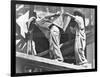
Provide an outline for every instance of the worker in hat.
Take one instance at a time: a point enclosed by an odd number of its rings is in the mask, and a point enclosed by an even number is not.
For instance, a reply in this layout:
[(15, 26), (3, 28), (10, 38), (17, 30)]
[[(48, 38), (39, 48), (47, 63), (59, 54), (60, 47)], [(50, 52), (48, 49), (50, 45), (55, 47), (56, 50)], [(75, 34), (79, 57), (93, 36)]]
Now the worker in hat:
[(73, 15), (68, 14), (70, 15), (69, 16), (73, 19), (75, 23), (69, 28), (74, 31), (75, 31), (75, 44), (74, 48), (75, 52), (76, 64), (79, 65), (87, 64), (88, 62), (85, 56), (85, 51), (84, 53), (86, 46), (86, 39), (85, 26), (85, 17), (81, 12), (80, 10), (75, 10)]
[(36, 23), (36, 19), (37, 17), (36, 12), (33, 11), (32, 16), (29, 18), (28, 23), (28, 33), (26, 33), (27, 45), (27, 54), (31, 53), (32, 55), (36, 55), (37, 54), (35, 48), (35, 42), (33, 40), (33, 36), (34, 26), (36, 25), (35, 21)]

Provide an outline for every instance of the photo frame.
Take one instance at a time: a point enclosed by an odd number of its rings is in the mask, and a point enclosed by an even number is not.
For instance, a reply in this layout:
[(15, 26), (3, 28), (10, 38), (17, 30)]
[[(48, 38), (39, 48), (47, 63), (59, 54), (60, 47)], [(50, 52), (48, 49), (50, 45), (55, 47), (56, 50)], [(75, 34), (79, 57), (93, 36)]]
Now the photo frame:
[[(95, 5), (86, 5), (76, 4), (52, 3), (44, 2), (26, 1), (11, 1), (11, 76), (24, 76), (37, 75), (52, 74), (69, 73), (88, 72), (97, 71), (97, 6)], [(77, 64), (77, 59), (79, 55), (74, 55), (76, 54), (75, 50), (76, 42), (76, 29), (74, 21), (75, 18), (74, 11), (77, 11), (75, 10), (81, 11), (84, 16), (85, 16), (84, 20), (85, 24), (84, 22), (85, 27), (80, 29), (81, 30), (80, 34), (83, 32), (83, 34), (81, 35), (78, 36), (82, 36), (83, 39), (85, 36), (83, 35), (85, 33), (86, 35), (86, 39), (85, 40), (86, 43), (84, 51), (84, 55), (81, 57), (85, 56), (88, 62), (87, 61), (87, 66), (83, 65), (84, 63), (81, 65), (82, 64)], [(60, 33), (59, 32), (60, 39), (54, 44), (54, 43), (56, 39), (51, 39), (51, 37), (54, 38), (50, 33), (52, 31), (53, 25), (56, 25)], [(60, 53), (60, 56), (62, 53), (63, 61), (60, 61), (54, 56), (58, 54), (56, 53)], [(56, 52), (56, 49), (54, 46), (57, 43), (56, 47), (57, 46), (59, 41), (59, 45)], [(84, 45), (81, 39), (81, 44), (77, 47), (83, 46)], [(67, 23), (68, 20), (67, 19), (68, 17), (73, 18)], [(34, 25), (30, 26), (30, 23), (31, 19), (33, 24)], [(65, 26), (61, 27), (59, 25), (63, 24)], [(53, 45), (54, 50), (55, 51), (51, 50)], [(61, 51), (61, 53), (59, 52), (57, 51)], [(66, 28), (66, 23), (67, 25), (67, 27)], [(56, 29), (55, 27), (54, 32)], [(35, 27), (32, 26), (35, 25)], [(78, 42), (79, 44), (79, 39)]]

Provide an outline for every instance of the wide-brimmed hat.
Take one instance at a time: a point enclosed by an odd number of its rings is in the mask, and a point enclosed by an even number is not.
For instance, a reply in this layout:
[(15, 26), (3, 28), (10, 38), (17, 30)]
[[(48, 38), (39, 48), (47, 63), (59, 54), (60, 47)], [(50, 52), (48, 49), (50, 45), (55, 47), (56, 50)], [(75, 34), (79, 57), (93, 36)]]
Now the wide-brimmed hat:
[(75, 9), (73, 13), (73, 15), (76, 15), (74, 16), (78, 15), (82, 17), (86, 17), (85, 16), (83, 13), (82, 9)]

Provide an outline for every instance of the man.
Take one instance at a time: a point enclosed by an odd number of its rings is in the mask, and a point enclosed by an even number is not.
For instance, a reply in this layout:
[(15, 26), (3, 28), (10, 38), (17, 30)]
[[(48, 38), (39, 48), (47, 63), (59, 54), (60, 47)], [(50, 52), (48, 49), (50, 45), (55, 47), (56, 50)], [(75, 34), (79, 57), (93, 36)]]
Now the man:
[(85, 17), (80, 11), (76, 10), (74, 13), (74, 21), (76, 22), (73, 26), (75, 27), (71, 28), (73, 27), (70, 28), (75, 30), (75, 52), (76, 64), (79, 65), (87, 64), (88, 61), (87, 60), (85, 56), (85, 53), (84, 53), (86, 45), (86, 40), (85, 27)]
[(33, 16), (29, 18), (31, 19), (28, 20), (28, 33), (26, 34), (27, 44), (27, 54), (31, 53), (32, 55), (36, 55), (37, 54), (35, 48), (35, 42), (33, 40), (33, 36), (34, 26), (37, 24), (35, 24), (37, 16), (36, 17), (36, 12), (33, 12)]
[[(57, 13), (51, 16), (49, 16), (50, 18), (49, 18), (49, 22), (47, 22), (51, 24), (47, 26), (47, 24), (44, 26), (48, 27), (49, 31), (50, 31), (49, 35), (50, 35), (48, 39), (49, 39), (49, 43), (50, 45), (49, 49), (51, 50), (51, 54), (55, 61), (59, 61), (63, 62), (64, 60), (64, 59), (61, 52), (60, 47), (60, 39), (61, 33), (63, 33), (66, 29), (70, 21), (70, 18), (68, 16), (64, 16), (64, 15), (63, 11), (61, 14), (61, 12), (57, 12)], [(52, 18), (51, 22), (50, 19), (51, 17)]]
[(51, 28), (50, 29), (50, 36), (49, 40), (50, 46), (50, 50), (51, 50), (53, 54), (51, 55), (53, 55), (55, 60), (59, 61), (63, 61), (64, 60), (62, 54), (60, 50), (60, 32), (59, 28), (55, 25), (53, 24)]
[(69, 23), (71, 19), (68, 15), (65, 14), (63, 9), (62, 7), (61, 12), (57, 12), (57, 16), (58, 15), (60, 16), (54, 21), (53, 22), (53, 23), (50, 27), (50, 36), (49, 40), (50, 44), (50, 49), (52, 52), (54, 56), (54, 58), (56, 61), (60, 61), (63, 62), (64, 60), (64, 59), (61, 52), (60, 48), (61, 46), (60, 42), (61, 34), (65, 32), (67, 27), (68, 27)]

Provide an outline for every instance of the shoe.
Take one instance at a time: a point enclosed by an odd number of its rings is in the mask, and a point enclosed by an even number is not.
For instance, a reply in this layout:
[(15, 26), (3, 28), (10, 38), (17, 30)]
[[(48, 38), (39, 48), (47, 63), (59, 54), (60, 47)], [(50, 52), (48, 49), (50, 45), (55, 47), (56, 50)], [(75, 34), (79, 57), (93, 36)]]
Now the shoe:
[(76, 64), (80, 65), (87, 64), (89, 62), (86, 60), (78, 63)]
[(54, 60), (59, 62), (63, 62), (63, 60), (59, 59), (54, 59)]
[(87, 62), (80, 65), (80, 66), (84, 67), (88, 69), (91, 69), (92, 68), (90, 63)]

